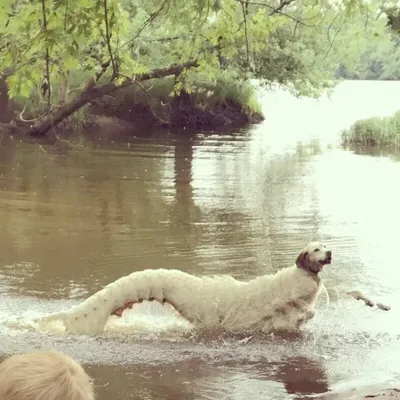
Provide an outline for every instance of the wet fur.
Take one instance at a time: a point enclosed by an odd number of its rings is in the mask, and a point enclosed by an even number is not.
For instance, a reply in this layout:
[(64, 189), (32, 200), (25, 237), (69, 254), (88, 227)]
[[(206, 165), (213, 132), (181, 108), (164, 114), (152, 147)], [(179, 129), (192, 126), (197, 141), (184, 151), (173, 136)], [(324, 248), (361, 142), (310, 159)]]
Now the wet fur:
[(331, 254), (322, 243), (312, 242), (297, 257), (295, 265), (283, 269), (272, 275), (266, 275), (247, 281), (239, 281), (228, 275), (209, 277), (205, 276), (199, 277), (177, 270), (158, 269), (138, 271), (111, 283), (80, 304), (67, 311), (43, 317), (42, 321), (60, 319), (64, 322), (67, 333), (94, 335), (102, 333), (110, 314), (122, 315), (123, 310), (144, 300), (151, 300), (171, 304), (178, 312), (198, 329), (220, 328), (232, 332), (249, 333), (278, 331), (295, 332), (314, 316), (314, 308), (321, 286), (321, 281), (318, 274), (325, 263), (330, 263)]

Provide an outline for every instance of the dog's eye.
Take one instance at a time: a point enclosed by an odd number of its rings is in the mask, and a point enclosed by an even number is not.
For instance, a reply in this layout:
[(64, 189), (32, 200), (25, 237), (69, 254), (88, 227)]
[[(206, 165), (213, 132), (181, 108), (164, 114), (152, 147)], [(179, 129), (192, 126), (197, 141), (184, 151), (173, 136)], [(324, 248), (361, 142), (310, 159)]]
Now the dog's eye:
[(320, 250), (318, 248), (314, 250), (314, 252), (318, 252)]

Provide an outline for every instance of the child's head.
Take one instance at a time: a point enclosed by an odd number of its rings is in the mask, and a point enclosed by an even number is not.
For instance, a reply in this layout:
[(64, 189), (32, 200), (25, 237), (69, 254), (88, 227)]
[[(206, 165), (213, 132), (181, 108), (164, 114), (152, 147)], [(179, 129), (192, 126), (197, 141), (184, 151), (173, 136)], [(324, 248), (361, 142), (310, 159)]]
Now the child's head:
[(58, 352), (36, 352), (32, 353), (11, 356), (3, 361), (0, 365), (0, 400), (94, 400), (93, 386), (90, 378), (81, 366), (70, 357)]

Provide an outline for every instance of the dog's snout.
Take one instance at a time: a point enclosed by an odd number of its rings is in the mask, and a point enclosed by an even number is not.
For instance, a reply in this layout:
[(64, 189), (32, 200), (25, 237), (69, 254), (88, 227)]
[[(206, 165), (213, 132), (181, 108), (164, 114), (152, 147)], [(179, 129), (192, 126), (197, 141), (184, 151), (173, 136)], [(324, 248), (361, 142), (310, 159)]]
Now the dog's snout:
[(327, 251), (326, 254), (327, 257), (330, 258), (332, 257), (332, 252), (331, 251)]

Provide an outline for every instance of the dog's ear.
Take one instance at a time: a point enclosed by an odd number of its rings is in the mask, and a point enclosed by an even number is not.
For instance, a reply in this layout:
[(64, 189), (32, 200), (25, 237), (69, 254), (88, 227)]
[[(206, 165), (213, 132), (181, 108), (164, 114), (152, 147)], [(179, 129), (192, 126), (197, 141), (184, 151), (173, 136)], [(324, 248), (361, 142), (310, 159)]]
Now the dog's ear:
[(298, 256), (296, 260), (296, 263), (297, 267), (302, 268), (307, 268), (308, 262), (308, 251), (302, 251)]

